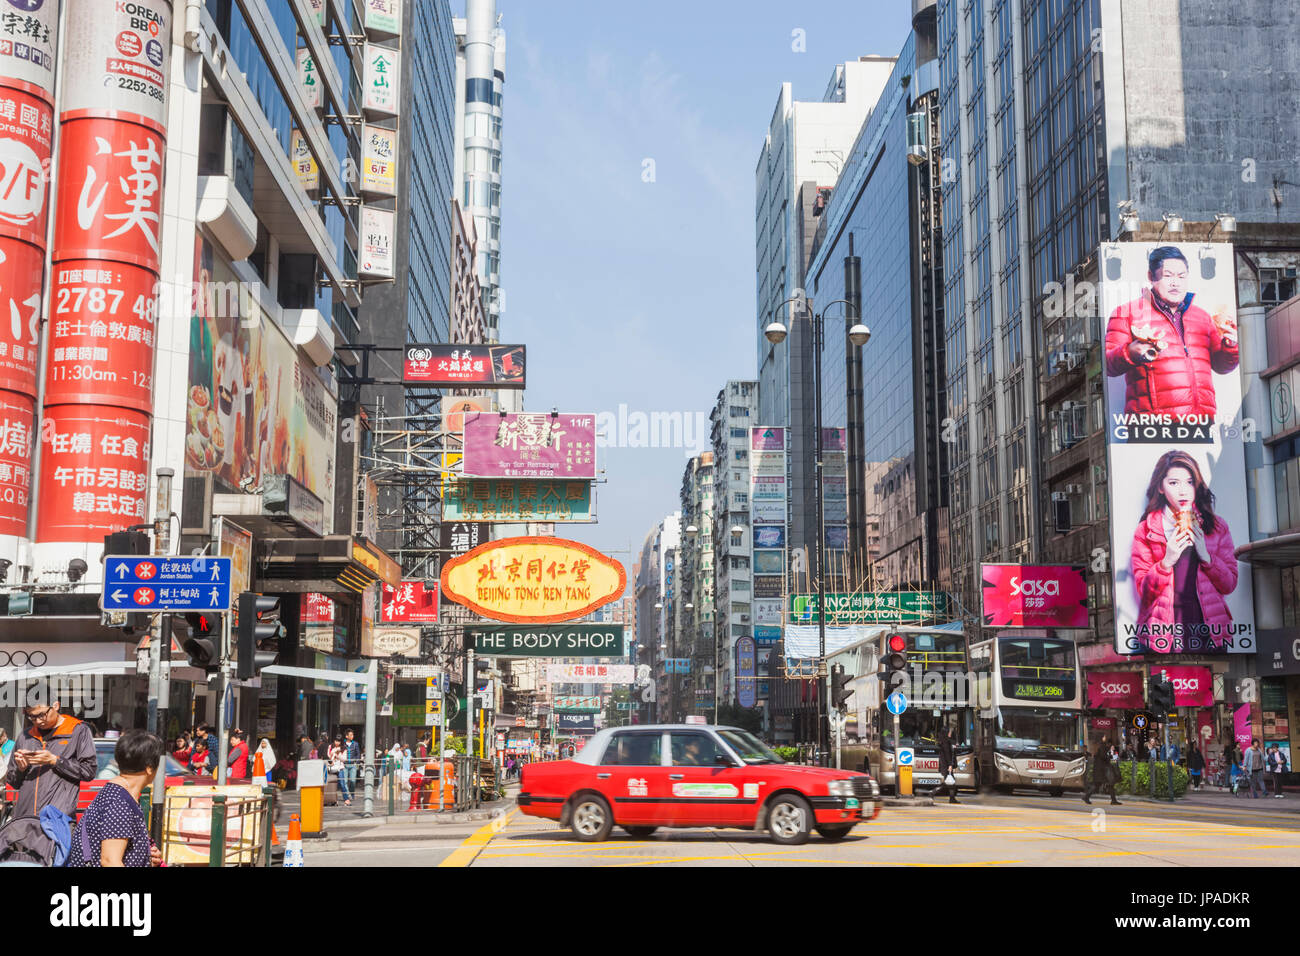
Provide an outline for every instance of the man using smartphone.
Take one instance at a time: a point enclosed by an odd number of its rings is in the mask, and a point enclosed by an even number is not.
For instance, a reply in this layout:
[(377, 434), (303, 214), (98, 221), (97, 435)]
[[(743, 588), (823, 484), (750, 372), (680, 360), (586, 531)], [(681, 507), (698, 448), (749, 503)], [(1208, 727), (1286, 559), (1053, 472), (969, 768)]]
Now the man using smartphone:
[(68, 715), (61, 715), (57, 699), (47, 706), (31, 704), (23, 709), (28, 725), (18, 738), (5, 781), (18, 791), (14, 812), (15, 817), (38, 816), (44, 807), (53, 806), (70, 816), (74, 816), (80, 783), (95, 778), (97, 767), (93, 735), (88, 725)]

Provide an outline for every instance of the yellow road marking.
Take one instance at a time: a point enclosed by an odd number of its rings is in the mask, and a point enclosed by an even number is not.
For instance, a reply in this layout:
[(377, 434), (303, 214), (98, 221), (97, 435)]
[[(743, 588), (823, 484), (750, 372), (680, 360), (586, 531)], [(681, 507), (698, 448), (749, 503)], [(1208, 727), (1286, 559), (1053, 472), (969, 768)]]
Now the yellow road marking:
[(511, 810), (504, 818), (496, 818), (474, 832), (450, 855), (438, 865), (442, 867), (468, 867), (493, 838), (509, 825), (509, 821), (519, 810)]

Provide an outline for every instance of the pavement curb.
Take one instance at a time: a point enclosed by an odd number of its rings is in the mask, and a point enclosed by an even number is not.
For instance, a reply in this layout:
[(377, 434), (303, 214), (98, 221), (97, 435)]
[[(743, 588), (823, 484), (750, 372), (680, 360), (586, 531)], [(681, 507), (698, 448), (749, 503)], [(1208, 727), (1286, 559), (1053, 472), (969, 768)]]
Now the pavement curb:
[(934, 806), (935, 802), (933, 798), (926, 796), (916, 796), (912, 797), (883, 797), (882, 802), (883, 806), (890, 807), (903, 807)]

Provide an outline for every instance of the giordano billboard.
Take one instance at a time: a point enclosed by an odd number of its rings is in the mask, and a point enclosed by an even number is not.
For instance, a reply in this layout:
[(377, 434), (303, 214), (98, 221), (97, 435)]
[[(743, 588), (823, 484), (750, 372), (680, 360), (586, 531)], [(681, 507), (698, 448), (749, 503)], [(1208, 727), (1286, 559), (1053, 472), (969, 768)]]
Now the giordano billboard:
[(1107, 317), (1105, 344), (1107, 431), (1117, 652), (1123, 654), (1164, 653), (1254, 653), (1255, 645), (1250, 568), (1235, 558), (1234, 547), (1248, 538), (1234, 258), (1231, 244), (1124, 243), (1100, 248), (1102, 314)]

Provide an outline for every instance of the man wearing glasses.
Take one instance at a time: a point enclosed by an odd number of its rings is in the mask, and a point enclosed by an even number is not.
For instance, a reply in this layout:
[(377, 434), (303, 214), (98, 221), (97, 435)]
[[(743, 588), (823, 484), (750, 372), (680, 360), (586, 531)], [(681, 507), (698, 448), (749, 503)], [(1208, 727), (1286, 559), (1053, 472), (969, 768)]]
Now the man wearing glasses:
[(98, 771), (93, 735), (88, 725), (70, 716), (60, 714), (58, 700), (49, 706), (29, 705), (23, 711), (29, 726), (19, 735), (5, 781), (18, 792), (13, 817), (37, 817), (46, 806), (53, 806), (70, 816), (74, 815), (81, 782), (93, 779)]
[(1189, 265), (1185, 256), (1175, 245), (1154, 248), (1148, 258), (1148, 278), (1151, 284), (1138, 299), (1120, 306), (1108, 321), (1105, 346), (1107, 376), (1126, 376), (1125, 414), (1130, 415), (1206, 416), (1213, 423), (1217, 404), (1213, 375), (1231, 373), (1239, 364), (1236, 318), (1233, 304), (1213, 305), (1213, 313), (1193, 304), (1194, 293), (1188, 292)]

